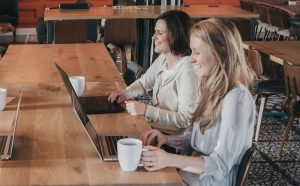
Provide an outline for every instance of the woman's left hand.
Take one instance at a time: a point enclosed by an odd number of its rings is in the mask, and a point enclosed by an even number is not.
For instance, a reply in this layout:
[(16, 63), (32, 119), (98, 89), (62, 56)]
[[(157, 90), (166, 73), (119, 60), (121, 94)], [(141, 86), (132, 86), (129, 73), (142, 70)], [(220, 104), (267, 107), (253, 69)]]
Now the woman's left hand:
[(143, 149), (148, 149), (142, 152), (141, 162), (144, 166), (145, 169), (149, 171), (153, 171), (161, 169), (170, 165), (171, 158), (171, 154), (170, 154), (159, 148), (152, 146), (144, 146)]
[(129, 114), (134, 115), (144, 115), (146, 111), (146, 104), (136, 101), (127, 101), (125, 102), (126, 104), (126, 108)]

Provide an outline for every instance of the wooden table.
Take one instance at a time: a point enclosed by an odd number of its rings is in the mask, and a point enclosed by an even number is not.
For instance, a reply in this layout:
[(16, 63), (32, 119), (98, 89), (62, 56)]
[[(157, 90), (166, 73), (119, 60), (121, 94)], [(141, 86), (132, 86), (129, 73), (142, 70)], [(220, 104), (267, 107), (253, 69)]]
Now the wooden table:
[(242, 1), (254, 3), (263, 4), (267, 6), (270, 6), (278, 8), (287, 12), (289, 16), (296, 17), (300, 17), (300, 0), (299, 2), (298, 0), (296, 5), (288, 5), (287, 0), (240, 0)]
[[(9, 185), (144, 185), (180, 185), (181, 180), (175, 169), (169, 168), (154, 172), (147, 172), (143, 167), (134, 172), (125, 172), (121, 171), (118, 162), (103, 162), (98, 156), (73, 110), (69, 96), (63, 84), (61, 83), (33, 83), (24, 85), (22, 104), (17, 128), (15, 145), (13, 151), (13, 158), (9, 161), (0, 161), (0, 185), (6, 186)], [(103, 133), (111, 131), (118, 133), (131, 133), (142, 132), (148, 128), (148, 124), (142, 116), (136, 117), (131, 116), (126, 113), (119, 114), (108, 114), (91, 116), (91, 120), (98, 133)], [(87, 93), (95, 87), (104, 90), (114, 89), (118, 87), (118, 83), (87, 83)], [(1, 88), (6, 86), (0, 83)]]
[(152, 5), (150, 6), (122, 6), (117, 8), (115, 7), (92, 7), (88, 10), (75, 10), (63, 11), (56, 9), (45, 10), (44, 15), (44, 20), (47, 21), (80, 20), (97, 19), (125, 19), (132, 18), (151, 19), (155, 19), (161, 14), (166, 11), (175, 9), (184, 11), (194, 18), (224, 17), (233, 18), (245, 18), (249, 19), (254, 18), (258, 18), (257, 14), (246, 11), (238, 7), (222, 5), (223, 6), (215, 6), (199, 5), (195, 5), (187, 7), (181, 6), (170, 6)]
[(57, 82), (62, 81), (54, 64), (55, 63), (59, 64), (70, 76), (79, 75), (85, 75), (86, 81), (95, 82), (102, 81), (120, 82), (124, 81), (115, 65), (112, 61), (111, 57), (103, 44), (98, 43), (96, 44), (70, 44), (48, 45), (43, 44), (41, 45), (10, 45), (0, 62), (0, 82), (13, 82), (17, 83), (40, 82)]
[(300, 65), (300, 41), (278, 41), (280, 42), (274, 41), (244, 41), (244, 47), (246, 47), (253, 46), (254, 48), (262, 53), (269, 55), (271, 60), (282, 65), (284, 60), (292, 64), (299, 65)]
[[(121, 78), (119, 73), (114, 66), (110, 58), (102, 69), (95, 65), (95, 69), (90, 69), (89, 63), (95, 63), (95, 59), (84, 58), (86, 54), (80, 50), (72, 50), (75, 48), (82, 49), (91, 44), (74, 44), (72, 45), (42, 45), (50, 51), (44, 54), (45, 59), (55, 56), (52, 60), (46, 61), (33, 62), (27, 59), (29, 55), (24, 56), (20, 60), (21, 54), (17, 54), (15, 50), (22, 46), (15, 46), (8, 49), (9, 54), (0, 63), (0, 69), (6, 69), (0, 72), (0, 87), (7, 87), (9, 96), (16, 91), (11, 91), (11, 86), (23, 84), (23, 97), (20, 111), (19, 120), (16, 132), (16, 139), (12, 159), (8, 161), (0, 161), (0, 185), (6, 186), (11, 185), (109, 185), (181, 185), (181, 179), (175, 168), (166, 168), (159, 171), (149, 172), (141, 167), (135, 172), (122, 172), (118, 162), (103, 162), (99, 157), (85, 132), (72, 107), (70, 98), (65, 87), (59, 78), (52, 64), (54, 59), (59, 60), (59, 62), (69, 73), (76, 72), (76, 68), (72, 66), (70, 62), (65, 62), (66, 58), (60, 59), (53, 48), (60, 48), (60, 52), (65, 49), (64, 53), (72, 52), (69, 56), (75, 56), (73, 60), (69, 59), (72, 63), (79, 63), (78, 67), (87, 76), (94, 77), (103, 71), (108, 70), (112, 75), (108, 77), (97, 79), (100, 82), (87, 82), (86, 85), (84, 95), (104, 95), (107, 91), (116, 90), (123, 90), (126, 86), (123, 81), (117, 81)], [(121, 134), (140, 133), (150, 127), (143, 116), (132, 116), (125, 112), (116, 114), (89, 115), (90, 120), (99, 134), (112, 133)], [(27, 77), (26, 81), (19, 78), (27, 72), (34, 72), (33, 67), (37, 71), (42, 70), (44, 78), (40, 75)], [(4, 113), (10, 110), (7, 107), (0, 115), (0, 121), (8, 120), (11, 116)], [(94, 43), (93, 47), (101, 49), (93, 52), (94, 54), (105, 53), (103, 45)], [(46, 82), (51, 76), (55, 79), (50, 82)], [(79, 57), (80, 61), (76, 56), (83, 55), (83, 58)], [(1, 76), (4, 71), (7, 76)], [(25, 45), (23, 49), (31, 46)], [(90, 58), (94, 58), (95, 55), (91, 55)], [(35, 49), (33, 44), (31, 50)], [(23, 83), (18, 83), (19, 79)], [(9, 64), (10, 61), (14, 65)]]
[(151, 30), (153, 26), (153, 19), (157, 18), (161, 14), (166, 11), (176, 9), (181, 10), (187, 13), (194, 18), (208, 18), (212, 17), (233, 18), (240, 18), (249, 19), (251, 22), (251, 28), (250, 37), (253, 40), (255, 32), (254, 33), (255, 21), (253, 20), (258, 19), (259, 15), (255, 13), (249, 12), (238, 7), (228, 6), (223, 5), (221, 6), (215, 6), (213, 7), (205, 5), (197, 5), (188, 7), (180, 6), (167, 6), (154, 5), (150, 6), (123, 6), (119, 8), (113, 7), (92, 7), (88, 10), (72, 11), (60, 11), (59, 9), (55, 9), (45, 10), (44, 14), (44, 18), (48, 25), (47, 29), (48, 29), (47, 33), (48, 43), (52, 43), (52, 38), (54, 38), (53, 32), (51, 30), (54, 26), (55, 21), (71, 20), (90, 19), (120, 19), (139, 18), (137, 22), (137, 47), (136, 58), (145, 71), (149, 67), (150, 63)]

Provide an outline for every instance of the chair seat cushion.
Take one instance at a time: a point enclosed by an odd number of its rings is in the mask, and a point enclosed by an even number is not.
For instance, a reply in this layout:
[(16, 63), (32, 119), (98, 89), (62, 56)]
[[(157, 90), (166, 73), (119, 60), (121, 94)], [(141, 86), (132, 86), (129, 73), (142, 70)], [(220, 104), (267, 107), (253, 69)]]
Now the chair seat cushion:
[(259, 82), (257, 86), (257, 92), (263, 94), (272, 94), (285, 93), (285, 85), (283, 80), (265, 80), (260, 82)]

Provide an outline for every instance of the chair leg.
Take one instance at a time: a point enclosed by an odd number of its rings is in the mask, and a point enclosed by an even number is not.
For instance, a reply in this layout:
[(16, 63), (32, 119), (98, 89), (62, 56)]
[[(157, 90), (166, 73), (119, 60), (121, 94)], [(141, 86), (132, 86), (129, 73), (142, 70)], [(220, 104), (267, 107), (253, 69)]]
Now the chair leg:
[(281, 156), (282, 151), (285, 143), (288, 137), (289, 132), (291, 128), (293, 125), (293, 121), (295, 120), (295, 116), (294, 113), (290, 113), (288, 121), (288, 124), (284, 134), (280, 143), (280, 145), (277, 153), (279, 157), (280, 156)]
[(121, 54), (121, 73), (123, 77), (124, 77), (127, 66), (126, 54), (125, 47), (124, 46), (120, 46)]
[(258, 99), (258, 95), (256, 93), (253, 97), (254, 102), (256, 103), (257, 99)]
[(262, 97), (261, 100), (259, 111), (258, 117), (257, 120), (256, 132), (255, 137), (255, 142), (257, 143), (259, 135), (260, 128), (263, 114), (265, 104), (266, 100), (266, 97)]

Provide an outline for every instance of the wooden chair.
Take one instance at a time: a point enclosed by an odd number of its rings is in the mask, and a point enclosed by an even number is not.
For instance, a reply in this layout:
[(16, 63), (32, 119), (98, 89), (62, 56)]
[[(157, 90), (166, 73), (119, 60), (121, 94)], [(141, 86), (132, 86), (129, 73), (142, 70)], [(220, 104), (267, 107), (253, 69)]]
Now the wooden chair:
[(280, 9), (274, 7), (270, 7), (269, 9), (271, 24), (276, 27), (276, 34), (278, 38), (277, 37), (277, 41), (279, 40), (282, 35), (283, 39), (286, 38), (288, 41), (290, 37), (289, 27), (288, 23), (287, 16), (286, 12), (285, 12)]
[(288, 106), (288, 123), (281, 141), (279, 146), (278, 153), (276, 153), (280, 156), (282, 152), (285, 143), (288, 137), (289, 132), (292, 126), (295, 119), (295, 117), (300, 117), (300, 101), (297, 101), (297, 97), (300, 96), (300, 65), (291, 65), (287, 63), (289, 62), (284, 62), (283, 66), (284, 70), (285, 81), (286, 87), (286, 95), (288, 98), (287, 104)]
[(97, 21), (95, 20), (69, 20), (65, 21), (59, 21), (55, 22), (54, 29), (54, 35), (55, 41), (53, 41), (57, 44), (74, 43), (80, 43), (95, 42), (97, 38)]
[(238, 168), (237, 180), (236, 181), (236, 186), (246, 186), (247, 181), (250, 170), (250, 169), (254, 155), (255, 150), (256, 148), (255, 144), (252, 144), (252, 145), (245, 153)]
[(120, 72), (124, 77), (127, 66), (126, 53), (125, 49), (125, 45), (129, 45), (131, 49), (132, 58), (134, 58), (133, 61), (135, 61), (135, 54), (136, 34), (136, 19), (109, 19), (105, 21), (104, 32), (104, 42), (106, 45), (110, 43), (111, 43), (117, 46), (121, 51), (121, 67)]
[(127, 64), (127, 68), (125, 72), (124, 79), (127, 86), (128, 86), (132, 83), (139, 78), (140, 78), (143, 73), (143, 68), (138, 64), (134, 62), (131, 62)]
[[(285, 92), (285, 88), (284, 81), (282, 80), (263, 80), (257, 83), (256, 94), (254, 97), (256, 104), (260, 98), (260, 103), (258, 116), (257, 121), (255, 138), (255, 142), (259, 141), (258, 140), (261, 123), (264, 109), (267, 101), (267, 98), (272, 95), (280, 94), (284, 94)], [(263, 69), (261, 59), (260, 53), (252, 47), (250, 46), (248, 50), (247, 51), (248, 55), (247, 58), (253, 69), (258, 77), (261, 77), (263, 73)]]
[(254, 3), (257, 8), (257, 10), (259, 14), (258, 25), (256, 26), (260, 28), (257, 34), (256, 35), (256, 40), (258, 40), (263, 29), (266, 32), (265, 35), (267, 34), (267, 27), (269, 27), (269, 21), (270, 23), (268, 15), (269, 14), (265, 11), (268, 11), (267, 7), (260, 4), (256, 4)]

